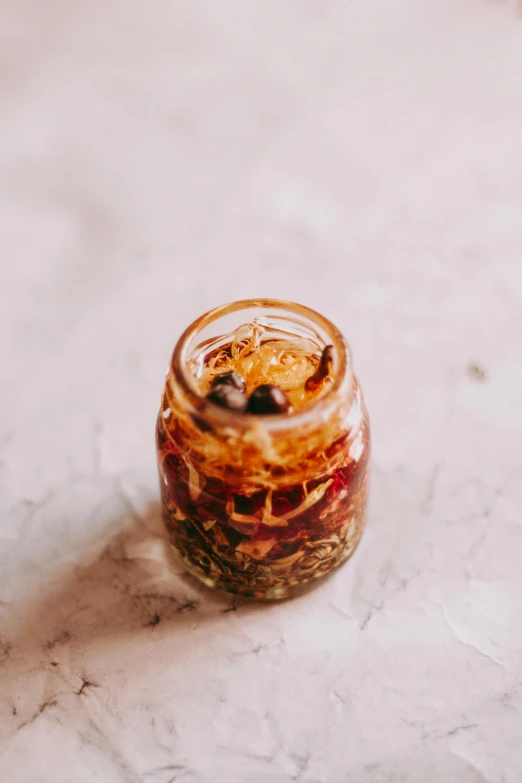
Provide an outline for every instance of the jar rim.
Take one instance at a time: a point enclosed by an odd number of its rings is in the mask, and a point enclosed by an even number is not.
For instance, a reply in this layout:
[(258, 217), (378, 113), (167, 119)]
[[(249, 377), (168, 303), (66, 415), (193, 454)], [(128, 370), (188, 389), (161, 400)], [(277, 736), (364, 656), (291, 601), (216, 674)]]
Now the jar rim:
[[(192, 322), (183, 332), (175, 346), (171, 361), (172, 374), (180, 387), (186, 404), (196, 411), (198, 416), (217, 425), (227, 425), (246, 429), (252, 427), (253, 419), (260, 420), (266, 430), (286, 429), (304, 424), (318, 416), (328, 418), (338, 400), (338, 393), (345, 385), (350, 396), (353, 385), (352, 359), (350, 349), (339, 329), (328, 319), (313, 309), (291, 301), (266, 298), (268, 299), (245, 299), (218, 306), (206, 312)], [(188, 367), (188, 351), (195, 336), (209, 325), (228, 314), (254, 308), (285, 311), (290, 314), (299, 316), (320, 327), (328, 336), (338, 359), (338, 366), (333, 381), (322, 396), (303, 407), (289, 413), (277, 413), (255, 418), (252, 414), (232, 412), (212, 403), (201, 397), (194, 378)]]

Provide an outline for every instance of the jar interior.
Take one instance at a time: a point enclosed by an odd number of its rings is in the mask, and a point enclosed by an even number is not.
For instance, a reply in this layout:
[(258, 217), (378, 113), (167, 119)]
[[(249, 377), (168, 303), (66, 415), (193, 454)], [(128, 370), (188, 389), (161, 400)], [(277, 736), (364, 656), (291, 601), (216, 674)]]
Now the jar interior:
[[(347, 358), (347, 348), (338, 330), (328, 321), (310, 309), (296, 304), (269, 300), (261, 303), (248, 300), (219, 308), (201, 317), (183, 335), (175, 351), (178, 367), (187, 388), (201, 398), (208, 390), (211, 374), (219, 369), (234, 369), (244, 375), (251, 388), (271, 381), (287, 391), (304, 387), (305, 382), (313, 373), (319, 362), (323, 349), (330, 345), (335, 371), (331, 385), (326, 387), (314, 398), (303, 395), (301, 400), (294, 394), (301, 408), (309, 402), (316, 401), (341, 383), (351, 371)], [(235, 357), (224, 358), (215, 370), (209, 370), (209, 357), (223, 356), (236, 350)]]
[[(352, 375), (349, 350), (335, 326), (311, 309), (285, 302), (250, 300), (221, 307), (201, 317), (187, 329), (176, 347), (167, 379), (157, 430), (158, 453), (166, 526), (174, 548), (196, 576), (207, 585), (259, 598), (281, 598), (298, 593), (333, 570), (352, 553), (362, 533), (366, 495), (369, 434), (360, 388)], [(238, 393), (252, 402), (252, 385), (259, 380), (274, 380), (293, 406), (285, 412), (257, 416), (247, 405), (237, 412), (212, 402), (214, 378), (232, 369), (242, 371)], [(330, 345), (333, 357), (326, 377), (310, 371), (324, 367), (324, 357), (330, 355)]]

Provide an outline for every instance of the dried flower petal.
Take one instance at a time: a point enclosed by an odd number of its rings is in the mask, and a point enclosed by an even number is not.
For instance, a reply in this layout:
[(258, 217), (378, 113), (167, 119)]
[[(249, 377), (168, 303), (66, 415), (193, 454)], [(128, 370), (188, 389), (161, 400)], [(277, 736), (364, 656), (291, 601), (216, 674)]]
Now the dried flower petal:
[(279, 540), (275, 537), (258, 541), (245, 540), (236, 548), (236, 552), (244, 553), (256, 560), (261, 560), (265, 558), (268, 553), (274, 546), (277, 542)]
[(190, 496), (192, 500), (197, 501), (202, 491), (204, 481), (201, 480), (199, 474), (190, 461), (187, 457), (183, 455), (182, 457), (188, 469), (189, 473), (189, 490)]

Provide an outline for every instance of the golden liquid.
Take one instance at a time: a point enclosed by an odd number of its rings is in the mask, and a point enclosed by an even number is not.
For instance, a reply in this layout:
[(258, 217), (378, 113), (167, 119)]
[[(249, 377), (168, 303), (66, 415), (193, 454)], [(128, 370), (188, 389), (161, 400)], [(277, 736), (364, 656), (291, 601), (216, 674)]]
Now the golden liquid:
[(306, 380), (314, 374), (320, 359), (322, 346), (313, 340), (282, 332), (254, 321), (240, 327), (232, 334), (219, 338), (219, 345), (204, 343), (196, 349), (195, 356), (190, 365), (202, 396), (208, 394), (213, 378), (232, 369), (245, 379), (248, 395), (258, 386), (264, 384), (273, 384), (285, 391), (294, 410), (304, 407), (322, 395), (327, 387), (329, 378), (317, 389), (312, 392), (305, 389)]

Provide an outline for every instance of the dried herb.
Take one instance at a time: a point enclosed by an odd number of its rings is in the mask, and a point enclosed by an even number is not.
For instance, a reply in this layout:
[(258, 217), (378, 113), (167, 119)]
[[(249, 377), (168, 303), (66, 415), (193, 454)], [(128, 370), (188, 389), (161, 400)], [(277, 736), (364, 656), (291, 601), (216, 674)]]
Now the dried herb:
[(307, 379), (305, 385), (305, 389), (308, 391), (315, 391), (318, 387), (322, 385), (325, 380), (333, 377), (333, 345), (326, 345), (323, 350), (320, 361), (314, 374)]
[[(210, 429), (202, 427), (171, 388), (166, 389), (156, 431), (164, 513), (171, 544), (193, 573), (210, 586), (259, 598), (279, 598), (295, 593), (333, 569), (353, 552), (362, 534), (367, 496), (369, 445), (369, 430), (359, 387), (356, 381), (352, 405), (362, 413), (352, 432), (345, 407), (324, 420), (318, 420), (274, 440), (263, 425), (264, 415), (247, 417), (253, 421), (243, 430), (216, 424)], [(318, 362), (318, 348), (312, 341), (255, 325), (241, 327), (225, 346), (222, 340), (210, 342), (200, 379), (202, 396), (219, 395), (220, 404), (233, 412), (232, 399), (239, 396), (246, 405), (246, 396), (238, 387), (233, 375), (239, 373), (251, 392), (248, 403), (249, 413), (281, 413), (291, 405), (302, 406), (319, 396), (333, 373), (333, 347), (326, 345)]]
[(165, 459), (162, 470), (168, 479), (163, 485), (163, 498), (167, 528), (174, 548), (195, 574), (208, 584), (230, 591), (257, 597), (269, 597), (275, 590), (278, 597), (294, 592), (296, 587), (324, 575), (352, 553), (362, 534), (367, 490), (367, 467), (368, 451), (367, 447), (358, 462), (350, 460), (331, 476), (322, 478), (319, 483), (311, 482), (274, 491), (261, 489), (249, 497), (223, 482), (212, 481), (201, 488), (198, 480), (196, 501), (190, 486), (190, 471), (180, 471), (180, 460)]

